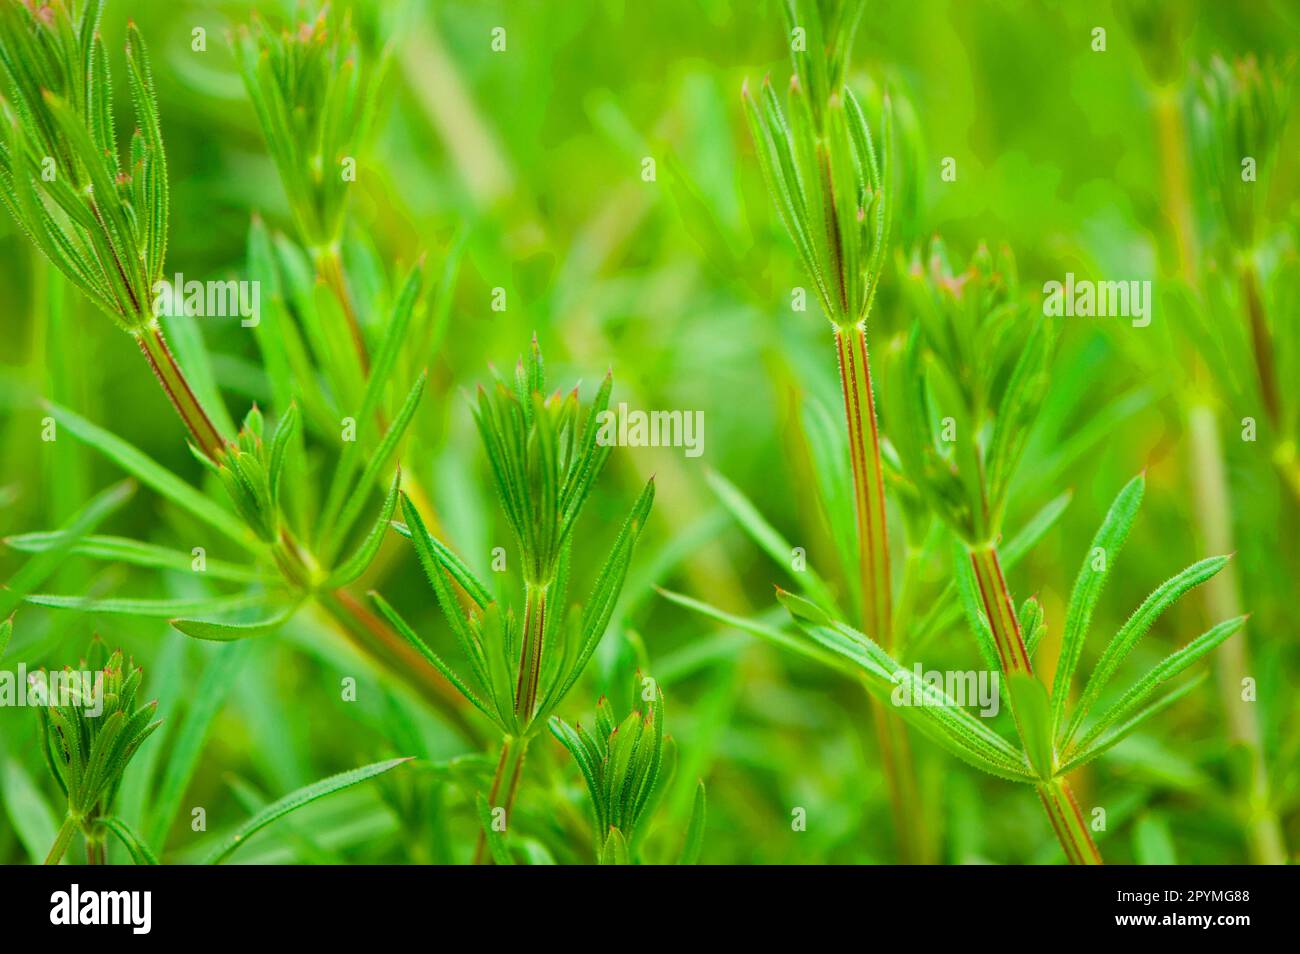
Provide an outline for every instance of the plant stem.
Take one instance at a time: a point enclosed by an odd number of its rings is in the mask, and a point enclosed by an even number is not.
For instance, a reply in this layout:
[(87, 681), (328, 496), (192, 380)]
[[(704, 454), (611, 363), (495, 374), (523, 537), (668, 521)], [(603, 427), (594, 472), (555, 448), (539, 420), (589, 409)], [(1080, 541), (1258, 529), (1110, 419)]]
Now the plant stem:
[(1087, 824), (1065, 777), (1056, 777), (1035, 787), (1054, 830), (1070, 864), (1085, 865), (1102, 865), (1103, 860), (1092, 838)]
[[(1012, 598), (1002, 570), (996, 544), (987, 544), (968, 549), (980, 596), (992, 633), (1002, 672), (1007, 676), (1014, 674), (1032, 675), (1032, 668)], [(1060, 775), (1035, 786), (1053, 829), (1070, 864), (1101, 865), (1103, 861), (1066, 779)]]
[[(861, 603), (864, 631), (889, 651), (893, 643), (891, 573), (885, 511), (885, 484), (880, 454), (879, 437), (867, 348), (865, 322), (846, 328), (836, 325), (834, 335), (844, 403), (853, 476), (858, 537)], [(870, 702), (902, 860), (918, 864), (925, 860), (924, 814), (919, 810), (918, 789), (908, 736), (901, 720), (873, 695)]]
[(338, 247), (336, 244), (314, 250), (318, 273), (338, 301), (347, 321), (350, 333), (363, 373), (368, 374), (370, 367), (369, 356), (358, 318), (349, 293)]
[(525, 726), (530, 719), (535, 709), (542, 651), (546, 625), (547, 585), (525, 582), (525, 614), (515, 701), (515, 714)]
[(397, 636), (378, 618), (344, 589), (321, 591), (316, 594), (317, 601), (346, 637), (366, 655), (377, 661), (392, 674), (409, 685), (467, 739), (475, 740), (480, 736), (477, 728), (467, 719), (458, 694), (415, 650)]
[[(488, 797), (488, 803), (491, 810), (500, 807), (505, 809), (506, 821), (508, 827), (530, 739), (526, 736), (522, 737), (504, 736), (502, 742), (502, 748)], [(474, 865), (484, 864), (487, 859), (486, 848), (486, 833), (481, 831), (479, 835), (474, 858)]]
[(161, 386), (182, 420), (197, 446), (213, 461), (217, 461), (224, 452), (225, 442), (197, 398), (167, 345), (158, 324), (151, 324), (136, 335), (139, 345)]
[(835, 338), (845, 409), (853, 474), (858, 535), (861, 597), (865, 632), (888, 650), (892, 643), (890, 562), (885, 520), (884, 484), (873, 392), (867, 353), (865, 325), (859, 324), (850, 329), (836, 327)]
[[(1241, 688), (1250, 668), (1245, 631), (1237, 638), (1226, 641), (1216, 652), (1216, 675), (1231, 741), (1242, 746), (1250, 758), (1245, 793), (1244, 818), (1251, 859), (1258, 864), (1285, 864), (1287, 855), (1283, 833), (1277, 815), (1271, 804), (1270, 784), (1262, 752), (1261, 734), (1254, 704), (1242, 699)], [(1189, 410), (1188, 419), (1193, 452), (1192, 473), (1197, 513), (1204, 545), (1211, 552), (1225, 553), (1234, 551), (1228, 484), (1214, 411), (1200, 402)], [(1234, 560), (1202, 587), (1211, 619), (1222, 619), (1240, 615), (1239, 591)]]
[(1196, 234), (1190, 198), (1186, 137), (1177, 88), (1172, 87), (1156, 91), (1155, 113), (1163, 192), (1163, 206), (1171, 228), (1177, 267), (1180, 274), (1189, 279), (1194, 276), (1197, 257)]
[(87, 861), (87, 865), (107, 865), (107, 857), (106, 844), (103, 838), (87, 834), (85, 840)]
[(1021, 673), (1032, 674), (1032, 669), (1013, 602), (1002, 571), (996, 545), (988, 544), (979, 547), (967, 548), (983, 605), (991, 629), (1003, 674)]
[(1241, 265), (1239, 276), (1245, 301), (1254, 357), (1262, 398), (1271, 423), (1276, 426), (1280, 416), (1280, 403), (1274, 361), (1272, 340), (1267, 325), (1257, 268), (1252, 257), (1248, 256)]
[[(1225, 642), (1215, 654), (1215, 668), (1222, 704), (1228, 716), (1230, 737), (1251, 755), (1246, 793), (1246, 830), (1250, 856), (1255, 863), (1282, 864), (1287, 858), (1284, 836), (1275, 811), (1271, 807), (1270, 784), (1263, 756), (1260, 729), (1252, 706), (1240, 698), (1241, 679), (1250, 667), (1245, 631), (1239, 637)], [(1187, 164), (1188, 146), (1177, 90), (1171, 88), (1157, 93), (1156, 118), (1161, 163), (1164, 207), (1172, 226), (1178, 273), (1191, 287), (1197, 287), (1197, 251)], [(1211, 553), (1234, 552), (1228, 481), (1213, 409), (1198, 397), (1185, 410), (1192, 451), (1191, 474), (1196, 502), (1196, 516), (1203, 542)], [(1241, 615), (1235, 564), (1231, 563), (1202, 587), (1210, 618), (1223, 619)], [(1300, 473), (1294, 465), (1295, 448), (1279, 447), (1273, 458), (1300, 499)], [(1258, 289), (1245, 286), (1253, 339), (1264, 328), (1262, 302), (1255, 312), (1251, 296), (1258, 302)], [(1204, 378), (1204, 368), (1194, 355), (1192, 362), (1195, 378)], [(1256, 361), (1263, 385), (1265, 372), (1255, 340)], [(1268, 379), (1274, 379), (1269, 351)], [(1193, 385), (1192, 394), (1201, 394)]]

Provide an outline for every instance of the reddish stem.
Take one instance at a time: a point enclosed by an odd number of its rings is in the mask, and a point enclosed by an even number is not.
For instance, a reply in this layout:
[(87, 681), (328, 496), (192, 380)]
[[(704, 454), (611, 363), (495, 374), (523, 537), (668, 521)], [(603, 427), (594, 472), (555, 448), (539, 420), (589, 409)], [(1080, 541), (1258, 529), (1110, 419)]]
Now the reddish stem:
[(136, 335), (139, 345), (160, 384), (197, 446), (213, 461), (217, 461), (224, 452), (225, 442), (197, 398), (167, 345), (160, 328), (152, 324)]

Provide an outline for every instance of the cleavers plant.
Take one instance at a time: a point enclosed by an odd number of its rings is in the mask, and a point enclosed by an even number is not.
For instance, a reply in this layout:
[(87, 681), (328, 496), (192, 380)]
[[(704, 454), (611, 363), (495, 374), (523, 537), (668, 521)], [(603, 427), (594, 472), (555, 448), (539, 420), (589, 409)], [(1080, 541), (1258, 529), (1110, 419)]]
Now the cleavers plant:
[[(88, 660), (83, 660), (78, 673), (68, 669), (60, 682), (50, 683), (48, 705), (39, 709), (39, 744), (49, 769), (66, 799), (66, 813), (45, 864), (58, 864), (76, 833), (83, 834), (88, 864), (105, 864), (105, 840), (111, 831), (133, 851), (150, 858), (149, 849), (121, 819), (113, 817), (113, 803), (129, 761), (161, 723), (154, 719), (157, 701), (137, 706), (136, 698), (144, 673), (118, 651), (109, 656), (101, 640), (93, 640)], [(92, 681), (84, 678), (90, 670), (94, 670)]]
[[(470, 669), (467, 676), (443, 660), (379, 594), (371, 594), (381, 614), (498, 729), (502, 737), (501, 754), (485, 804), (511, 813), (529, 744), (578, 679), (594, 653), (614, 611), (637, 542), (655, 497), (653, 477), (646, 485), (624, 523), (584, 605), (569, 604), (570, 568), (577, 520), (611, 449), (598, 440), (600, 414), (606, 410), (612, 388), (612, 375), (607, 375), (585, 415), (576, 390), (547, 394), (542, 352), (535, 339), (526, 359), (518, 362), (513, 382), (497, 379), (489, 389), (480, 386), (475, 414), (499, 500), (517, 546), (524, 599), (523, 618), (494, 598), (465, 562), (429, 533), (416, 506), (403, 495), (404, 534), (410, 537), (439, 606)], [(458, 601), (453, 582), (467, 598), (467, 609)], [(478, 858), (484, 859), (485, 843), (480, 840)]]
[[(610, 699), (602, 695), (596, 705), (594, 729), (585, 728), (581, 722), (571, 725), (554, 715), (549, 721), (550, 731), (571, 754), (587, 786), (595, 818), (595, 856), (599, 864), (633, 864), (639, 856), (641, 823), (654, 811), (671, 773), (671, 738), (664, 735), (664, 694), (656, 681), (637, 672), (633, 686), (647, 711), (634, 710), (619, 722)], [(700, 780), (678, 864), (695, 864), (703, 839), (706, 799), (704, 782)]]
[[(412, 269), (394, 302), (369, 373), (344, 384), (336, 374), (327, 387), (299, 341), (284, 333), (260, 335), (277, 396), (286, 399), (271, 441), (263, 442), (261, 412), (254, 409), (233, 441), (217, 423), (227, 419), (200, 336), (173, 324), (184, 342), (188, 377), (168, 347), (152, 303), (152, 284), (162, 275), (168, 228), (167, 178), (157, 99), (143, 43), (135, 26), (128, 28), (128, 74), (139, 125), (127, 165), (118, 156), (110, 101), (108, 59), (97, 30), (104, 0), (42, 0), (38, 5), (5, 0), (0, 3), (0, 63), (4, 67), (6, 135), (0, 149), (0, 198), (22, 228), (71, 282), (137, 340), (201, 459), (232, 495), (234, 514), (130, 445), (64, 407), (50, 406), (58, 424), (102, 453), (246, 555), (247, 564), (205, 560), (197, 571), (214, 580), (242, 585), (241, 593), (178, 599), (89, 599), (77, 596), (33, 595), (30, 601), (85, 610), (168, 617), (191, 637), (227, 641), (276, 631), (307, 599), (313, 599), (362, 650), (415, 686), (450, 719), (463, 725), (458, 699), (437, 676), (420, 667), (412, 650), (344, 588), (363, 574), (377, 552), (396, 501), (398, 477), (385, 478), (424, 389), (421, 373), (389, 417), (380, 414), (400, 352), (415, 327), (422, 287), (421, 264)], [(295, 522), (280, 511), (284, 470), (294, 471), (300, 502), (320, 499), (302, 486), (305, 454), (295, 403), (299, 395), (321, 433), (322, 418), (357, 420), (357, 439), (338, 441), (336, 464), (320, 509), (298, 508)], [(73, 552), (158, 569), (194, 568), (192, 555), (130, 540), (89, 537)], [(279, 269), (266, 231), (255, 222), (250, 239), (250, 267), (276, 289)], [(386, 491), (377, 522), (345, 559), (339, 555), (374, 493)], [(55, 545), (55, 535), (38, 532), (9, 539), (10, 546), (35, 552)], [(324, 322), (313, 322), (317, 347), (329, 351)]]
[[(893, 641), (893, 594), (880, 437), (868, 348), (868, 320), (888, 259), (893, 190), (891, 112), (887, 95), (883, 103), (879, 155), (864, 110), (847, 83), (849, 52), (865, 6), (864, 0), (786, 0), (782, 7), (791, 38), (793, 72), (787, 92), (785, 110), (769, 79), (756, 97), (745, 82), (742, 97), (759, 164), (781, 220), (791, 238), (824, 313), (832, 326), (847, 428), (857, 528), (857, 601), (864, 628), (887, 646)], [(921, 861), (923, 837), (916, 829), (918, 814), (908, 807), (916, 803), (917, 789), (907, 737), (899, 721), (875, 705), (877, 734), (884, 759), (896, 828), (909, 860)]]

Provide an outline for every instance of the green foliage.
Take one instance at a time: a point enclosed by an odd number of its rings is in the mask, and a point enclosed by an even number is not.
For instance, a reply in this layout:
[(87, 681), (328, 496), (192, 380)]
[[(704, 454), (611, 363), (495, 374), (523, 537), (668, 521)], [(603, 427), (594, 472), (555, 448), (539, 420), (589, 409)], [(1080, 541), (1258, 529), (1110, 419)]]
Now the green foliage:
[(907, 476), (921, 490), (930, 509), (968, 544), (977, 545), (998, 539), (1013, 478), (1046, 393), (1054, 332), (1046, 320), (1031, 315), (1019, 287), (1014, 257), (1005, 245), (994, 254), (981, 244), (963, 271), (955, 273), (943, 244), (936, 239), (924, 264), (917, 253), (903, 271), (906, 296), (916, 320), (902, 357), (887, 373), (887, 425)]
[[(1300, 19), (1290, 5), (1124, 0), (1106, 23), (1085, 5), (836, 2), (468, 4), (227, 0), (214, 20), (166, 0), (0, 0), (0, 641), (1, 695), (19, 668), (59, 670), (93, 630), (142, 665), (167, 721), (137, 749), (85, 846), (92, 863), (415, 864), (1048, 862), (1105, 859), (1111, 863), (1293, 861), (1300, 797), (1300, 714), (1288, 695), (1300, 666), (1290, 613), (1300, 521), (1300, 280), (1293, 41)], [(605, 692), (610, 715), (652, 711), (629, 684), (638, 668), (674, 700), (655, 796), (632, 832), (598, 833), (584, 773), (541, 729)], [(39, 751), (36, 712), (0, 703), (0, 864), (80, 857), (85, 835)], [(669, 446), (583, 448), (593, 411), (701, 409), (709, 432), (702, 460)], [(1102, 318), (1040, 318), (1042, 281), (1151, 281), (1150, 327)], [(148, 283), (174, 271), (190, 279), (257, 282), (261, 320), (152, 314)], [(999, 674), (996, 715), (915, 675), (995, 670), (1018, 644), (1032, 676)], [(475, 377), (537, 330), (551, 375), (584, 380), (579, 397), (533, 383), (532, 355), (474, 394)], [(798, 321), (806, 290), (832, 322), (851, 373), (838, 383), (824, 328)], [(866, 721), (879, 709), (919, 783), (909, 790)], [(1092, 807), (1106, 806), (1108, 831), (1089, 834)], [(807, 807), (807, 830), (791, 831), (790, 806)]]
[(243, 80), (292, 209), (302, 240), (313, 250), (338, 246), (350, 184), (343, 165), (347, 160), (357, 164), (376, 110), (376, 100), (388, 62), (387, 51), (376, 57), (362, 48), (353, 25), (351, 11), (342, 5), (326, 5), (312, 17), (304, 11), (302, 21), (282, 26), (267, 21), (255, 12), (250, 26), (240, 26), (231, 40)]
[(1205, 180), (1210, 186), (1215, 204), (1235, 248), (1245, 251), (1253, 250), (1261, 237), (1260, 218), (1294, 92), (1293, 62), (1282, 66), (1250, 56), (1230, 62), (1215, 56), (1201, 74), (1198, 96), (1192, 115), (1196, 153), (1203, 164)]
[[(576, 392), (547, 396), (541, 353), (535, 340), (527, 364), (520, 360), (513, 390), (498, 379), (493, 395), (480, 388), (476, 417), (501, 505), (518, 545), (526, 601), (522, 619), (493, 599), (465, 562), (430, 534), (416, 506), (404, 495), (401, 508), (406, 522), (399, 530), (411, 539), (422, 568), (472, 675), (465, 677), (433, 651), (379, 594), (371, 594), (382, 616), (506, 736), (527, 738), (538, 730), (575, 684), (602, 639), (625, 582), (635, 545), (645, 526), (654, 497), (654, 481), (648, 482), (626, 519), (585, 604), (568, 606), (569, 568), (575, 523), (609, 454), (609, 446), (598, 441), (599, 418), (608, 403), (613, 377), (607, 376), (584, 421)], [(460, 606), (452, 580), (468, 598), (468, 613)]]
[(0, 3), (0, 63), (3, 67), (6, 135), (0, 145), (0, 201), (41, 251), (93, 302), (127, 330), (137, 332), (154, 322), (152, 285), (162, 275), (168, 235), (167, 163), (161, 134), (157, 93), (144, 43), (135, 25), (129, 26), (126, 52), (128, 81), (137, 124), (125, 162), (119, 152), (115, 129), (108, 55), (98, 32), (104, 0), (40, 0), (36, 4)]
[[(610, 700), (603, 696), (597, 702), (593, 729), (584, 728), (581, 721), (572, 726), (555, 716), (549, 720), (550, 731), (568, 749), (585, 780), (595, 815), (596, 855), (601, 863), (626, 863), (634, 856), (639, 825), (662, 795), (665, 745), (663, 692), (654, 680), (641, 678), (639, 673), (633, 691), (640, 694), (645, 710), (635, 709), (619, 722)], [(693, 831), (688, 838), (688, 856), (691, 842), (702, 836)]]
[[(792, 52), (794, 71), (784, 111), (769, 79), (764, 81), (757, 97), (745, 83), (742, 97), (760, 166), (782, 222), (791, 237), (827, 318), (838, 326), (847, 327), (865, 322), (877, 293), (888, 249), (890, 212), (893, 199), (891, 119), (888, 99), (883, 107), (880, 159), (862, 105), (845, 83), (848, 51), (864, 4), (859, 0), (841, 3), (787, 1), (784, 7), (789, 24), (806, 30), (807, 52)], [(817, 54), (828, 50), (827, 60)]]
[(288, 815), (315, 801), (383, 774), (411, 760), (407, 758), (397, 758), (376, 763), (328, 777), (291, 793), (264, 808), (244, 823), (207, 857), (207, 864), (220, 864), (256, 833)]
[[(152, 720), (157, 708), (157, 701), (137, 706), (136, 698), (144, 673), (117, 650), (110, 657), (97, 639), (76, 677), (48, 683), (49, 705), (38, 709), (40, 746), (51, 774), (66, 797), (66, 819), (45, 863), (58, 864), (76, 830), (85, 836), (91, 858), (103, 839), (103, 819), (111, 816), (114, 800), (128, 764), (143, 743), (162, 723)], [(89, 666), (96, 671), (89, 685), (84, 677)]]

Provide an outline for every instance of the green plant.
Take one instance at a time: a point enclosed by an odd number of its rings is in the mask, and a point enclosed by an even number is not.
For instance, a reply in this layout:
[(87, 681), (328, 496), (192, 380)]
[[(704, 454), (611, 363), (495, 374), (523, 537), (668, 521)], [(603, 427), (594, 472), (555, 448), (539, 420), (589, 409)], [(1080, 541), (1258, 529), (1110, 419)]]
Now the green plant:
[[(584, 418), (577, 391), (547, 393), (542, 355), (535, 337), (526, 362), (521, 357), (512, 384), (498, 378), (490, 391), (479, 386), (476, 418), (500, 503), (518, 549), (524, 595), (523, 619), (494, 599), (465, 562), (428, 532), (417, 508), (403, 496), (404, 534), (410, 537), (443, 614), (471, 671), (468, 678), (442, 660), (379, 594), (371, 594), (382, 615), (502, 733), (501, 757), (486, 802), (491, 808), (512, 809), (528, 744), (574, 685), (591, 658), (614, 611), (635, 547), (653, 503), (654, 481), (649, 481), (631, 510), (584, 606), (569, 606), (569, 569), (577, 520), (611, 449), (597, 440), (600, 415), (607, 410), (613, 379), (608, 374)], [(458, 601), (453, 580), (468, 599), (468, 613)]]
[[(68, 278), (139, 341), (166, 395), (176, 409), (204, 463), (231, 494), (237, 517), (128, 444), (63, 407), (50, 407), (58, 423), (246, 553), (246, 565), (211, 562), (200, 569), (210, 579), (245, 585), (242, 593), (173, 600), (91, 599), (77, 596), (33, 595), (33, 603), (172, 618), (177, 628), (202, 639), (232, 640), (276, 631), (308, 598), (316, 600), (367, 653), (409, 679), (454, 722), (461, 719), (447, 685), (415, 675), (417, 656), (344, 588), (364, 573), (376, 554), (396, 499), (397, 476), (391, 480), (376, 524), (345, 560), (339, 557), (373, 492), (387, 487), (381, 473), (392, 460), (424, 390), (422, 372), (390, 418), (383, 414), (389, 382), (409, 335), (420, 330), (415, 314), (423, 285), (418, 264), (398, 293), (369, 375), (347, 375), (332, 362), (327, 389), (302, 342), (281, 322), (278, 334), (259, 334), (275, 393), (286, 401), (270, 449), (262, 442), (262, 414), (254, 408), (234, 441), (221, 403), (201, 337), (181, 324), (172, 327), (184, 343), (188, 377), (170, 351), (150, 306), (152, 282), (162, 273), (167, 231), (166, 167), (153, 82), (138, 30), (129, 28), (128, 51), (132, 96), (141, 126), (132, 149), (132, 166), (118, 168), (106, 56), (97, 32), (103, 0), (79, 4), (51, 2), (34, 7), (10, 1), (0, 5), (0, 56), (5, 67), (10, 134), (0, 156), (0, 193), (17, 221)], [(338, 441), (338, 458), (321, 508), (313, 513), (303, 475), (304, 442), (300, 436), (296, 398), (301, 398), (319, 432), (340, 434), (340, 424), (355, 412), (360, 439)], [(118, 538), (83, 540), (75, 553), (160, 569), (192, 567), (192, 555)], [(249, 244), (250, 270), (270, 287), (273, 308), (284, 307), (293, 252), (274, 248), (266, 230), (255, 221)], [(326, 323), (299, 299), (300, 315), (311, 327), (318, 352), (330, 353)], [(296, 521), (280, 511), (284, 469), (295, 472)], [(33, 552), (50, 548), (53, 536), (39, 532), (11, 538), (10, 545)], [(41, 175), (46, 157), (54, 162), (54, 176)]]
[(897, 415), (889, 429), (906, 474), (918, 488), (929, 510), (951, 529), (964, 546), (992, 632), (1001, 669), (1006, 673), (1030, 671), (1029, 660), (997, 552), (1012, 478), (1046, 391), (1053, 332), (1044, 318), (1031, 319), (1020, 295), (1014, 260), (1008, 248), (1000, 249), (996, 258), (981, 246), (965, 270), (955, 275), (941, 243), (934, 242), (925, 266), (915, 257), (904, 280), (916, 322), (890, 382), (891, 406)]
[[(586, 782), (595, 816), (595, 855), (600, 864), (629, 864), (638, 856), (638, 825), (654, 811), (666, 781), (663, 693), (657, 683), (638, 674), (634, 688), (645, 703), (645, 713), (635, 709), (619, 722), (610, 701), (604, 696), (597, 701), (594, 730), (585, 729), (581, 722), (571, 726), (554, 715), (549, 721), (550, 731), (571, 754)], [(705, 787), (700, 781), (679, 864), (693, 864), (698, 858), (704, 831)]]
[[(893, 592), (881, 447), (868, 347), (867, 323), (887, 262), (893, 194), (891, 114), (888, 96), (883, 102), (879, 158), (864, 110), (846, 82), (849, 54), (864, 7), (862, 0), (788, 0), (782, 7), (791, 36), (793, 74), (784, 111), (769, 79), (755, 98), (746, 81), (742, 96), (759, 163), (782, 222), (791, 237), (823, 311), (832, 327), (848, 434), (857, 531), (857, 605), (865, 628), (888, 646), (894, 641)], [(916, 828), (918, 815), (907, 808), (918, 798), (906, 733), (885, 711), (874, 710), (894, 811), (896, 827), (910, 859), (922, 857), (924, 836)]]
[[(110, 657), (101, 641), (96, 637), (78, 673), (68, 669), (54, 677), (41, 673), (49, 705), (38, 709), (40, 747), (51, 775), (67, 799), (66, 813), (45, 864), (59, 864), (78, 830), (84, 837), (88, 864), (107, 864), (107, 841), (110, 833), (121, 842), (135, 865), (158, 865), (166, 829), (155, 835), (158, 852), (115, 811), (115, 801), (128, 766), (146, 739), (163, 724), (153, 718), (159, 705), (156, 700), (136, 708), (136, 699), (144, 673), (117, 650)], [(315, 801), (385, 773), (411, 759), (398, 757), (334, 775), (297, 790), (256, 812), (207, 855), (205, 863), (220, 864), (259, 831)], [(192, 718), (187, 718), (174, 748), (174, 766), (198, 756), (189, 743), (200, 746)], [(216, 683), (205, 681), (199, 686), (199, 695), (211, 694)], [(7, 620), (0, 628), (0, 642), (9, 635), (13, 624)], [(173, 807), (165, 799), (157, 807), (164, 819)], [(237, 672), (228, 666), (213, 671)]]
[[(88, 864), (105, 863), (105, 841), (110, 830), (132, 849), (149, 857), (147, 846), (119, 819), (113, 818), (113, 803), (129, 760), (161, 723), (153, 720), (158, 702), (135, 706), (143, 672), (117, 650), (110, 656), (97, 638), (78, 674), (66, 669), (63, 681), (49, 685), (49, 706), (38, 709), (40, 745), (50, 771), (66, 798), (66, 814), (45, 864), (58, 864), (78, 830), (85, 839)], [(93, 679), (83, 679), (94, 669)]]
[[(1075, 705), (1069, 705), (1071, 687), (1095, 606), (1140, 504), (1145, 481), (1138, 476), (1120, 492), (1091, 544), (1071, 593), (1064, 624), (1062, 653), (1051, 692), (1030, 672), (1002, 670), (1001, 697), (1014, 711), (1019, 745), (1012, 744), (940, 687), (929, 683), (898, 662), (865, 634), (833, 618), (814, 602), (781, 589), (777, 595), (799, 627), (803, 640), (762, 621), (737, 617), (683, 596), (669, 594), (674, 601), (862, 678), (869, 691), (883, 702), (894, 701), (896, 712), (952, 754), (994, 776), (1034, 786), (1069, 863), (1098, 864), (1102, 858), (1091, 837), (1089, 825), (1066, 781), (1067, 774), (1094, 760), (1200, 684), (1201, 677), (1166, 686), (1243, 626), (1244, 616), (1222, 621), (1159, 663), (1106, 706), (1100, 704), (1125, 659), (1166, 610), (1188, 591), (1210, 579), (1226, 565), (1228, 557), (1210, 557), (1191, 566), (1159, 585), (1116, 632), (1098, 658)], [(985, 664), (999, 672), (996, 644), (967, 570), (960, 589), (967, 616)], [(1023, 632), (1029, 660), (1047, 631), (1042, 607), (1033, 597), (1023, 603), (1015, 618)]]
[(0, 5), (0, 60), (5, 78), (4, 102), (7, 133), (0, 145), (0, 200), (30, 239), (87, 298), (133, 336), (197, 446), (212, 459), (220, 454), (225, 444), (168, 347), (153, 309), (154, 283), (162, 277), (168, 236), (169, 199), (166, 162), (155, 87), (144, 43), (135, 25), (129, 26), (127, 49), (128, 79), (137, 122), (125, 164), (119, 154), (114, 121), (108, 56), (98, 34), (104, 0), (43, 0), (38, 6), (9, 0)]
[(320, 275), (336, 297), (344, 313), (363, 369), (369, 364), (367, 344), (342, 266), (341, 247), (346, 202), (365, 141), (376, 112), (376, 101), (390, 58), (385, 50), (376, 59), (363, 49), (354, 29), (350, 9), (326, 6), (314, 17), (284, 28), (270, 24), (254, 12), (251, 26), (241, 26), (231, 39), (241, 74), (288, 199), (297, 229)]

